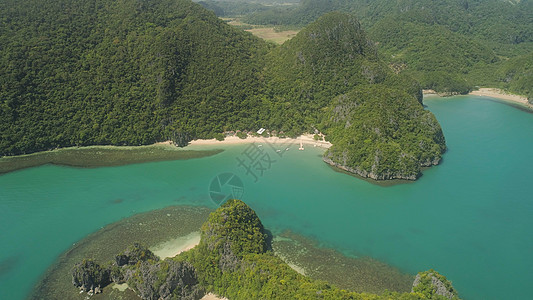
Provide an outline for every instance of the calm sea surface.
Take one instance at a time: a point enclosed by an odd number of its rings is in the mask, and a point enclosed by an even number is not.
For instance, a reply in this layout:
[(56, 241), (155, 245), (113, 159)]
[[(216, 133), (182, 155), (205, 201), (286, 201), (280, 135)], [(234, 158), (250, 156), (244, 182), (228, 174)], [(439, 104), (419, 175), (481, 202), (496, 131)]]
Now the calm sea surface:
[[(449, 149), (441, 165), (427, 170), (419, 182), (383, 187), (334, 171), (320, 160), (321, 150), (309, 146), (303, 151), (297, 151), (298, 145), (262, 145), (260, 153), (252, 153), (248, 145), (226, 146), (226, 151), (211, 157), (182, 161), (149, 163), (107, 168), (86, 169), (46, 166), (19, 171), (0, 176), (0, 299), (24, 299), (47, 267), (53, 263), (57, 256), (78, 240), (108, 224), (137, 213), (173, 205), (204, 205), (216, 207), (210, 196), (215, 187), (211, 183), (220, 173), (232, 173), (242, 180), (244, 191), (241, 198), (255, 209), (265, 225), (275, 233), (287, 229), (315, 239), (326, 246), (335, 248), (349, 255), (369, 255), (412, 274), (432, 267), (447, 276), (465, 299), (525, 299), (531, 296), (530, 286), (533, 279), (533, 174), (533, 114), (483, 97), (464, 96), (448, 98), (427, 98), (425, 103), (442, 125)], [(221, 186), (220, 194), (241, 193), (238, 182)]]

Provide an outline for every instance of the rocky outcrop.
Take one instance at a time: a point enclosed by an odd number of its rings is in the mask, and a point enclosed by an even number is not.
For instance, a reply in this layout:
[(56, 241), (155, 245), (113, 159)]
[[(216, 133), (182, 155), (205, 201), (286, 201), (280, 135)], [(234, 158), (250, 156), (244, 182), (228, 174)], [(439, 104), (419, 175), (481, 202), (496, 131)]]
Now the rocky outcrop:
[(200, 299), (205, 294), (204, 290), (200, 287), (196, 272), (193, 266), (188, 262), (179, 262), (169, 259), (164, 261), (153, 263), (147, 261), (133, 267), (135, 271), (129, 273), (126, 280), (129, 286), (134, 289), (139, 296), (143, 299), (154, 300), (165, 300), (170, 299), (175, 295), (179, 299), (189, 300)]
[(438, 164), (446, 148), (444, 135), (435, 117), (421, 105), (416, 98), (402, 90), (386, 85), (373, 85), (368, 87), (362, 86), (358, 87), (346, 94), (336, 97), (327, 109), (327, 117), (323, 123), (326, 135), (332, 145), (324, 155), (324, 161), (329, 164), (360, 176), (377, 180), (389, 180), (394, 179), (415, 180), (421, 175), (421, 168)]
[(427, 299), (432, 299), (436, 296), (440, 296), (444, 297), (448, 299), (459, 299), (457, 296), (457, 291), (453, 287), (450, 281), (447, 280), (446, 277), (433, 270), (418, 273), (414, 280), (412, 289), (410, 293), (420, 293), (424, 295)]
[(200, 247), (206, 247), (208, 251), (214, 251), (220, 254), (222, 258), (221, 265), (233, 268), (235, 258), (242, 258), (243, 254), (254, 253), (258, 254), (266, 252), (267, 246), (267, 235), (260, 220), (254, 211), (242, 201), (233, 199), (223, 204), (217, 211), (211, 214), (208, 221), (202, 227)]
[(72, 270), (72, 283), (77, 287), (78, 287), (85, 292), (94, 293), (99, 293), (103, 287), (107, 286), (111, 282), (110, 277), (110, 273), (109, 269), (103, 268), (98, 264), (92, 260), (83, 260), (83, 261), (75, 265)]
[(115, 261), (108, 264), (110, 267), (104, 268), (91, 260), (85, 260), (80, 263), (75, 265), (72, 271), (72, 280), (73, 284), (86, 292), (93, 293), (97, 293), (112, 282), (121, 283), (127, 282), (129, 287), (133, 289), (142, 299), (155, 300), (165, 300), (177, 297), (178, 299), (193, 300), (202, 298), (205, 292), (199, 284), (195, 268), (188, 262), (180, 262), (169, 259), (162, 261), (146, 247), (136, 243), (115, 257)]
[(222, 272), (234, 271), (240, 268), (243, 255), (249, 253), (254, 253), (258, 254), (266, 252), (267, 246), (267, 235), (260, 220), (254, 211), (242, 201), (233, 199), (228, 201), (215, 212), (210, 215), (209, 219), (202, 227), (202, 239), (199, 246), (209, 252), (217, 253), (218, 260), (217, 264)]
[(134, 265), (140, 262), (144, 262), (150, 260), (157, 261), (160, 259), (147, 248), (138, 243), (135, 243), (123, 252), (117, 255), (115, 258), (116, 265), (120, 267), (126, 265)]
[[(420, 172), (416, 173), (400, 172), (387, 171), (379, 173), (377, 172), (369, 171), (359, 168), (353, 168), (340, 163), (334, 161), (327, 154), (323, 157), (323, 161), (330, 165), (343, 170), (357, 175), (362, 177), (369, 178), (376, 180), (392, 180), (396, 179), (407, 180), (416, 180), (420, 176)], [(424, 161), (419, 161), (420, 167), (429, 167), (434, 166), (439, 164), (441, 159), (440, 157), (435, 157), (431, 158), (428, 158)]]
[(404, 174), (395, 172), (391, 172), (375, 173), (371, 171), (370, 172), (359, 168), (354, 168), (335, 162), (327, 156), (323, 156), (323, 161), (330, 165), (348, 172), (358, 175), (362, 177), (369, 178), (376, 180), (391, 180), (395, 179), (410, 180), (415, 180), (418, 178), (418, 174)]
[(220, 255), (219, 264), (218, 264), (220, 268), (223, 272), (228, 271), (233, 271), (237, 269), (240, 265), (240, 259), (236, 256), (232, 250), (232, 246), (230, 242), (226, 242), (220, 250)]
[(166, 267), (168, 276), (161, 286), (159, 288), (159, 294), (162, 299), (169, 299), (173, 294), (178, 296), (178, 299), (189, 300), (198, 299), (202, 298), (205, 293), (201, 287), (200, 287), (196, 272), (193, 266), (188, 262), (178, 262), (169, 260)]

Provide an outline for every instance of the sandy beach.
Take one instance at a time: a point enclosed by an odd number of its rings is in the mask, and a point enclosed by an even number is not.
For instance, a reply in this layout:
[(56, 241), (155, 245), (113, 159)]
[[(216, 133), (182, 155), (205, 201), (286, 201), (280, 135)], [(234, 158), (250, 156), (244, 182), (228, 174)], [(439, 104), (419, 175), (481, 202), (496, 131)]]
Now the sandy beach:
[(532, 109), (533, 109), (533, 105), (529, 103), (526, 97), (521, 96), (508, 93), (500, 89), (494, 88), (480, 88), (479, 90), (470, 92), (469, 95), (483, 96), (496, 98), (510, 102), (523, 105)]
[(438, 93), (436, 91), (429, 89), (425, 89), (423, 90), (422, 91), (424, 96), (438, 96)]
[(223, 141), (219, 141), (215, 139), (210, 139), (206, 140), (202, 139), (194, 140), (189, 143), (190, 146), (203, 145), (243, 144), (250, 143), (263, 143), (282, 144), (286, 145), (291, 143), (298, 147), (301, 143), (305, 146), (309, 146), (327, 148), (331, 147), (332, 143), (325, 141), (319, 141), (315, 140), (313, 135), (309, 134), (305, 134), (300, 136), (296, 138), (288, 138), (268, 137), (270, 138), (248, 136), (246, 139), (242, 139), (236, 136), (232, 136), (226, 137)]
[(191, 249), (198, 245), (200, 241), (200, 232), (193, 232), (187, 235), (179, 237), (165, 242), (150, 248), (153, 253), (161, 259), (164, 259), (169, 257), (173, 257), (181, 253)]
[(199, 300), (227, 300), (227, 298), (221, 297), (218, 296), (212, 293), (209, 293), (207, 294)]
[[(161, 259), (173, 257), (181, 253), (189, 250), (193, 248), (199, 244), (201, 237), (200, 232), (196, 231), (184, 236), (179, 237), (165, 242), (150, 248), (151, 251)], [(212, 293), (208, 293), (200, 300), (227, 300), (227, 298), (221, 297), (216, 295)], [(127, 284), (121, 285), (114, 284), (113, 288), (123, 291), (128, 288)]]

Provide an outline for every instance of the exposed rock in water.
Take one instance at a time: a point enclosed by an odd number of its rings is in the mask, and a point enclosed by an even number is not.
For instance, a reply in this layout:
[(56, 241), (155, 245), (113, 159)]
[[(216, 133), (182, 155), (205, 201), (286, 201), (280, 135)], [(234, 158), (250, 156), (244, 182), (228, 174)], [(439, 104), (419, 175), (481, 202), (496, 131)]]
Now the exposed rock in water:
[(428, 299), (432, 299), (436, 296), (440, 296), (444, 297), (448, 299), (459, 299), (457, 295), (457, 291), (453, 287), (450, 281), (447, 280), (446, 277), (433, 270), (418, 273), (414, 280), (412, 289), (410, 293), (421, 293), (425, 295)]
[(78, 287), (85, 292), (98, 293), (103, 287), (107, 286), (110, 282), (110, 271), (101, 267), (101, 266), (92, 260), (83, 260), (83, 261), (75, 265), (72, 270), (72, 283), (77, 287)]

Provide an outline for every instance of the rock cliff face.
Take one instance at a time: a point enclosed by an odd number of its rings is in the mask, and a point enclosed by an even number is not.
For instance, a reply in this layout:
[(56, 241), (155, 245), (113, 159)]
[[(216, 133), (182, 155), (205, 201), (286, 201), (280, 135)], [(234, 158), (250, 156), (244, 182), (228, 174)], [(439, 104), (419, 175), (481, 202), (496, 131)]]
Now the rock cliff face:
[(143, 299), (151, 299), (165, 300), (175, 298), (187, 300), (199, 299), (205, 294), (204, 290), (200, 287), (194, 267), (188, 262), (180, 262), (169, 259), (162, 261), (149, 250), (140, 244), (136, 243), (115, 257), (115, 262), (108, 264), (107, 267), (103, 267), (91, 260), (85, 260), (80, 263), (75, 265), (72, 271), (72, 281), (75, 286), (90, 294), (99, 292), (106, 286), (112, 282), (119, 283), (126, 283)]
[(176, 299), (190, 300), (199, 299), (205, 294), (202, 288), (198, 285), (198, 281), (194, 267), (189, 262), (179, 262), (172, 260), (167, 260), (156, 263), (143, 262), (134, 267), (135, 271), (130, 273), (126, 280), (129, 286), (135, 290), (142, 299)]
[(115, 262), (117, 266), (122, 267), (128, 265), (134, 265), (140, 262), (144, 262), (150, 260), (157, 261), (160, 259), (145, 247), (138, 243), (136, 243), (130, 247), (123, 252), (119, 254), (115, 257)]
[(75, 265), (72, 271), (72, 282), (75, 286), (80, 288), (82, 291), (90, 293), (99, 293), (103, 287), (107, 286), (111, 282), (110, 277), (110, 270), (102, 267), (98, 264), (92, 260), (83, 260), (83, 261)]
[(388, 171), (380, 173), (375, 173), (372, 171), (368, 171), (363, 169), (347, 166), (347, 161), (342, 161), (338, 163), (334, 161), (330, 158), (332, 156), (324, 156), (323, 161), (333, 166), (348, 172), (355, 174), (359, 176), (376, 180), (392, 180), (396, 179), (409, 180), (415, 180), (418, 178), (418, 174), (405, 174)]

